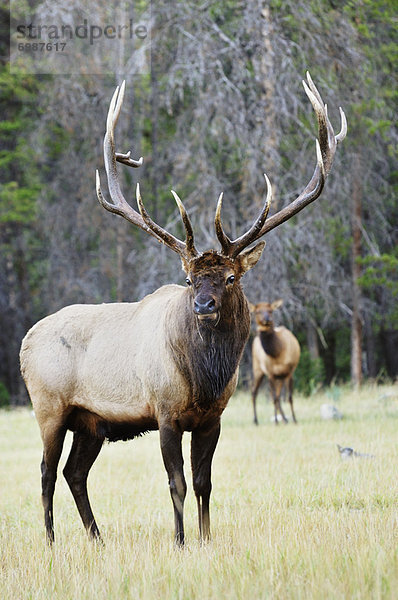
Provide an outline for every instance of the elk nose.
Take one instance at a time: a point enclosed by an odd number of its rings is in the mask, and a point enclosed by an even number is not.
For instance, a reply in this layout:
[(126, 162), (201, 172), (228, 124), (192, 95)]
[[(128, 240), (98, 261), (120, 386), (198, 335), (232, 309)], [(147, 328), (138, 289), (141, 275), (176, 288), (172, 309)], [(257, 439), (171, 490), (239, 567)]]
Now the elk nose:
[(194, 313), (201, 315), (211, 314), (215, 312), (216, 308), (216, 303), (213, 297), (202, 298), (198, 297), (194, 301)]

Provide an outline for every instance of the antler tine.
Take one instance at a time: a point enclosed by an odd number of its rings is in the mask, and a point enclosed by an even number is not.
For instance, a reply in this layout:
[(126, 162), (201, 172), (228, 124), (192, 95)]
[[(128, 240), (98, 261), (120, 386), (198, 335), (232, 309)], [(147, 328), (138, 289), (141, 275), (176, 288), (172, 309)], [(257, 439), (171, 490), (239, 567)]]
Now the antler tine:
[(307, 74), (307, 78), (310, 84), (309, 88), (304, 80), (303, 82), (303, 86), (317, 116), (318, 124), (318, 137), (326, 170), (328, 173), (334, 156), (336, 146), (336, 142), (333, 129), (329, 120), (327, 113), (327, 105), (324, 104), (317, 89), (313, 83), (308, 71)]
[[(125, 90), (125, 79), (119, 88), (117, 85), (109, 106), (107, 118), (107, 132), (112, 139), (114, 139), (114, 130), (118, 120), (121, 110), (124, 98)], [(115, 157), (117, 161), (132, 167), (137, 168), (143, 164), (143, 157), (141, 157), (137, 160), (131, 159), (131, 151), (124, 154), (115, 152)]]
[(233, 249), (231, 255), (234, 258), (246, 247), (251, 243), (256, 240), (267, 218), (272, 200), (272, 186), (266, 174), (264, 173), (267, 189), (266, 199), (263, 207), (258, 217), (249, 230), (249, 231), (237, 239), (233, 244)]
[(347, 132), (347, 122), (345, 114), (341, 107), (339, 107), (339, 109), (341, 120), (341, 129), (339, 133), (340, 134), (335, 135), (336, 143), (341, 143), (339, 142), (343, 141), (346, 136)]
[[(187, 244), (181, 241), (157, 224), (151, 219), (144, 206), (140, 192), (140, 188), (139, 183), (137, 183), (136, 190), (136, 194), (137, 204), (141, 215), (144, 221), (151, 231), (153, 231), (162, 242), (188, 260), (197, 254), (197, 253), (193, 245), (193, 237), (191, 224), (180, 199), (177, 196), (179, 203), (177, 202), (181, 214), (180, 204), (185, 215), (186, 220), (183, 219), (187, 234)], [(187, 228), (186, 222), (188, 222), (188, 226)], [(175, 193), (172, 194), (176, 197)]]
[(128, 166), (135, 168), (142, 166), (143, 162), (143, 157), (141, 157), (137, 160), (133, 159), (131, 159), (131, 151), (128, 151), (126, 154), (120, 153), (115, 152), (115, 157), (118, 162), (125, 164)]
[(216, 233), (222, 247), (223, 254), (234, 258), (246, 247), (251, 243), (256, 240), (266, 220), (270, 207), (272, 199), (272, 188), (269, 180), (266, 174), (264, 172), (264, 176), (267, 187), (267, 193), (264, 205), (259, 215), (249, 230), (244, 234), (232, 242), (229, 237), (224, 233), (221, 222), (222, 193), (220, 196), (217, 206), (215, 222)]
[(215, 217), (215, 229), (217, 237), (221, 245), (223, 254), (227, 256), (229, 255), (231, 248), (232, 242), (228, 236), (225, 233), (222, 226), (221, 217), (221, 213), (223, 197), (223, 192), (221, 192), (218, 199)]
[(171, 192), (175, 200), (179, 210), (186, 232), (186, 249), (190, 257), (197, 256), (198, 253), (194, 245), (194, 238), (193, 229), (189, 217), (183, 204), (181, 200), (175, 191), (171, 189)]
[[(347, 131), (347, 123), (344, 111), (339, 106), (339, 110), (341, 119), (341, 129), (339, 133), (335, 137), (336, 144), (340, 142), (346, 137)], [(307, 79), (309, 87), (313, 94), (316, 98), (320, 106), (322, 106), (323, 102), (319, 92), (314, 84), (309, 72), (307, 70)], [(333, 135), (333, 130), (330, 123), (327, 118), (328, 123), (328, 128)], [(325, 103), (325, 112), (327, 117), (327, 106)], [(306, 87), (306, 83), (307, 82), (303, 81), (304, 87)]]
[(106, 124), (106, 131), (104, 139), (104, 160), (108, 183), (108, 187), (112, 202), (105, 199), (101, 189), (99, 173), (96, 171), (96, 189), (99, 203), (107, 210), (123, 217), (133, 224), (138, 226), (161, 242), (167, 245), (179, 254), (183, 260), (190, 259), (194, 251), (192, 230), (187, 215), (181, 213), (187, 232), (187, 244), (181, 241), (152, 221), (143, 205), (138, 184), (137, 185), (137, 200), (140, 213), (133, 209), (126, 201), (121, 190), (117, 171), (116, 160), (131, 167), (139, 167), (143, 161), (142, 156), (138, 161), (130, 158), (131, 152), (124, 154), (115, 152), (114, 132), (122, 107), (125, 89), (125, 81), (116, 88), (109, 105)]
[[(303, 81), (303, 84), (307, 85), (312, 92), (318, 102), (320, 106), (323, 106), (323, 101), (321, 96), (317, 88), (314, 83), (310, 74), (309, 71), (306, 71), (307, 82)], [(307, 84), (308, 81), (308, 86)]]

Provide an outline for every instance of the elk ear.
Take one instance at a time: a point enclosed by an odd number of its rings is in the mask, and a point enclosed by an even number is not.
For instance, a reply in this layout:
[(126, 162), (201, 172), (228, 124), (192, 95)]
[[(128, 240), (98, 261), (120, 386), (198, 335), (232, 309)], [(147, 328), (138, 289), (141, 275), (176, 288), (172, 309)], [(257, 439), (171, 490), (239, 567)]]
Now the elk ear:
[(239, 255), (236, 260), (239, 261), (240, 266), (242, 275), (255, 266), (260, 258), (264, 249), (265, 245), (265, 241), (261, 241), (253, 247), (245, 250)]
[(254, 312), (256, 308), (256, 305), (247, 300), (248, 305), (249, 309), (250, 312)]
[(283, 303), (283, 299), (279, 299), (275, 301), (271, 304), (273, 310), (275, 310), (281, 307)]

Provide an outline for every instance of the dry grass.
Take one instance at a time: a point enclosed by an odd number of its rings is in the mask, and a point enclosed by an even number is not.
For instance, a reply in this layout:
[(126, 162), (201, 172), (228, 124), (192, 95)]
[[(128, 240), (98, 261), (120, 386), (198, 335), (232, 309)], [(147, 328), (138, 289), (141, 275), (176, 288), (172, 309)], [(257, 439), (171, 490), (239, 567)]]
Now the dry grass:
[[(246, 393), (235, 396), (224, 414), (222, 435), (214, 459), (211, 509), (213, 540), (202, 548), (197, 541), (196, 505), (190, 485), (186, 503), (186, 547), (180, 551), (172, 547), (173, 515), (156, 432), (131, 442), (106, 445), (93, 468), (89, 479), (91, 500), (106, 546), (100, 548), (87, 540), (70, 493), (61, 475), (55, 493), (56, 543), (52, 551), (45, 545), (40, 498), (40, 477), (41, 443), (36, 423), (29, 410), (0, 412), (0, 597), (8, 599), (175, 599), (329, 599), (359, 599), (396, 598), (398, 586), (398, 503), (397, 458), (398, 390), (396, 386), (373, 386), (356, 393), (345, 387), (308, 399), (296, 398), (299, 425), (275, 426), (270, 422), (271, 406), (260, 401), (260, 427), (252, 425), (250, 401)], [(319, 416), (319, 405), (324, 402), (335, 402), (346, 417), (342, 422), (322, 422)], [(340, 460), (335, 443), (376, 455), (374, 459)], [(189, 483), (189, 434), (184, 441), (187, 479)]]

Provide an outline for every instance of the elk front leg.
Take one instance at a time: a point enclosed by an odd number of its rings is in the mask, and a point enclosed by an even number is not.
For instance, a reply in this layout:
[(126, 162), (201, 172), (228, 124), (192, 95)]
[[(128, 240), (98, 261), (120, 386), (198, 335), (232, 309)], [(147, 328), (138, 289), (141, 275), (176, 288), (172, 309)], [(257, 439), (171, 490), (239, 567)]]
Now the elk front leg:
[(159, 426), (161, 451), (165, 467), (168, 474), (169, 482), (169, 487), (174, 509), (175, 525), (175, 541), (176, 545), (180, 546), (184, 544), (183, 507), (187, 488), (183, 470), (182, 439), (182, 433), (169, 424)]
[(213, 455), (219, 438), (220, 430), (220, 423), (219, 421), (210, 428), (202, 429), (197, 429), (192, 432), (191, 453), (191, 462), (192, 468), (193, 486), (197, 501), (200, 539), (205, 540), (209, 539), (210, 535), (210, 526), (209, 503), (212, 485), (211, 482), (211, 467)]
[(256, 399), (259, 388), (262, 382), (264, 377), (264, 373), (259, 373), (254, 377), (252, 387), (252, 401), (254, 417), (254, 422), (257, 426), (258, 425), (258, 421), (256, 407)]

